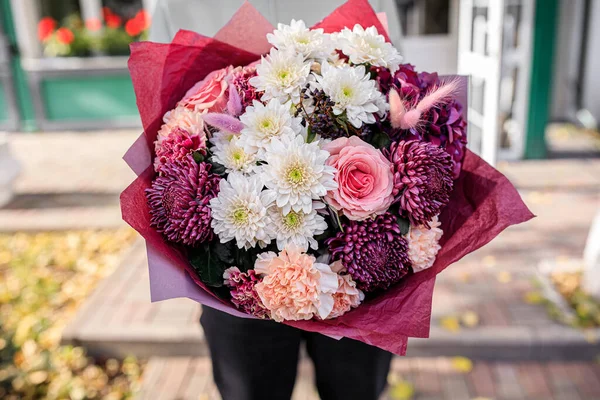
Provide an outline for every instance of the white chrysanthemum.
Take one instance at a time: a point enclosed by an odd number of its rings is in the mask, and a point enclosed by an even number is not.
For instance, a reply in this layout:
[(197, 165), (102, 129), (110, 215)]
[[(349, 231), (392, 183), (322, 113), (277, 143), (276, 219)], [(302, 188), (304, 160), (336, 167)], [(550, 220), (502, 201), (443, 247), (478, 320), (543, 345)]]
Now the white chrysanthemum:
[(247, 249), (259, 245), (264, 248), (273, 238), (272, 223), (267, 212), (269, 202), (266, 197), (266, 192), (262, 191), (263, 187), (260, 176), (256, 175), (248, 177), (238, 173), (230, 173), (227, 179), (220, 180), (220, 190), (218, 196), (210, 200), (210, 207), (212, 211), (212, 228), (223, 244), (235, 238), (238, 247)]
[(277, 99), (271, 99), (266, 106), (255, 100), (252, 106), (247, 107), (244, 114), (240, 117), (240, 121), (245, 125), (241, 132), (240, 143), (247, 151), (256, 151), (261, 156), (265, 149), (270, 143), (272, 139), (287, 136), (292, 138), (302, 131), (301, 118), (292, 116), (289, 103), (281, 104)]
[(434, 263), (438, 252), (441, 247), (438, 243), (444, 232), (438, 227), (441, 225), (436, 215), (429, 223), (430, 229), (425, 226), (411, 226), (408, 238), (408, 255), (415, 273), (431, 267)]
[(261, 167), (262, 177), (270, 197), (282, 211), (285, 216), (292, 210), (296, 212), (302, 211), (307, 214), (313, 210), (313, 200), (317, 200), (323, 196), (330, 190), (337, 188), (337, 184), (334, 180), (335, 169), (324, 164), (329, 156), (327, 151), (320, 149), (318, 141), (306, 144), (301, 136), (297, 136), (293, 139), (285, 138), (272, 140), (265, 154), (265, 160), (268, 164)]
[(211, 149), (214, 161), (224, 166), (227, 173), (240, 172), (246, 174), (252, 173), (257, 166), (256, 164), (257, 160), (256, 152), (249, 151), (240, 145), (240, 135), (231, 135), (228, 137), (223, 137), (219, 135), (216, 135), (210, 140), (213, 145)]
[(313, 237), (323, 233), (327, 228), (327, 224), (322, 216), (317, 213), (314, 209), (309, 213), (291, 211), (285, 215), (282, 210), (275, 206), (269, 208), (269, 214), (274, 225), (278, 250), (283, 250), (288, 244), (292, 243), (300, 247), (303, 251), (307, 251), (309, 246), (313, 249), (318, 249), (318, 243)]
[(321, 70), (322, 76), (316, 76), (317, 81), (314, 85), (318, 88), (322, 89), (331, 99), (334, 103), (333, 111), (335, 115), (340, 115), (345, 111), (348, 119), (351, 124), (357, 128), (361, 127), (364, 122), (368, 124), (376, 122), (375, 118), (373, 114), (376, 113), (383, 115), (386, 111), (388, 106), (384, 95), (377, 89), (375, 81), (370, 79), (370, 74), (367, 73), (364, 66), (353, 66), (346, 65), (335, 67), (323, 62)]
[(329, 34), (325, 34), (322, 29), (316, 29), (312, 30), (306, 27), (304, 21), (292, 19), (290, 25), (287, 25), (279, 23), (276, 30), (271, 33), (267, 34), (267, 41), (280, 50), (285, 50), (289, 49), (296, 53), (302, 54), (305, 58), (322, 59), (327, 58), (333, 52), (334, 47)]
[(386, 42), (384, 36), (380, 35), (374, 26), (365, 29), (357, 23), (352, 30), (345, 28), (340, 32), (332, 36), (335, 41), (337, 46), (350, 60), (354, 64), (368, 64), (389, 68), (393, 74), (397, 70), (402, 60), (401, 56), (391, 43)]
[(262, 57), (261, 62), (256, 68), (257, 76), (251, 78), (248, 82), (259, 91), (263, 91), (262, 100), (265, 101), (275, 98), (284, 103), (290, 99), (295, 103), (299, 102), (301, 89), (306, 83), (310, 71), (311, 61), (304, 61), (304, 56), (291, 50), (279, 50), (272, 48), (269, 55)]

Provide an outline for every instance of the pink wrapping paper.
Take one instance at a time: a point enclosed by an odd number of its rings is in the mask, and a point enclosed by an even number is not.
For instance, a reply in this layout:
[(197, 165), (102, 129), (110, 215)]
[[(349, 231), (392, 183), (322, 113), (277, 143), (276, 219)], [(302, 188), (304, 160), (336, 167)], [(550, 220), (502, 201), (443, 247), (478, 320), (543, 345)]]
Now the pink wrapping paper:
[[(145, 134), (137, 140), (124, 157), (139, 177), (120, 195), (123, 218), (144, 237), (147, 243), (150, 273), (152, 301), (184, 297), (237, 316), (253, 318), (238, 311), (233, 305), (218, 298), (197, 278), (184, 255), (165, 241), (160, 233), (150, 227), (150, 216), (144, 193), (154, 177), (151, 161), (154, 155), (153, 144), (164, 114), (173, 107), (188, 89), (212, 71), (230, 65), (245, 65), (257, 60), (268, 48), (264, 39), (264, 22), (249, 3), (245, 3), (228, 25), (216, 35), (221, 39), (205, 37), (189, 31), (180, 31), (171, 44), (139, 43), (133, 45), (129, 65)], [(425, 271), (411, 275), (382, 295), (366, 301), (358, 308), (336, 319), (323, 321), (290, 321), (285, 323), (304, 330), (317, 332), (334, 337), (346, 337), (362, 341), (400, 355), (405, 355), (408, 337), (429, 337), (432, 297), (436, 275), (452, 263), (489, 242), (508, 226), (526, 221), (533, 217), (510, 182), (500, 173), (471, 152), (467, 150), (460, 177), (456, 180), (450, 203), (440, 217), (444, 234), (441, 242), (442, 248), (433, 267)], [(366, 0), (350, 0), (315, 26), (331, 32), (359, 23), (363, 26), (375, 25), (381, 34), (385, 31), (378, 18)], [(253, 46), (248, 45), (248, 38), (252, 38)], [(247, 31), (248, 26), (254, 27), (252, 32)], [(245, 29), (244, 35), (238, 35)]]

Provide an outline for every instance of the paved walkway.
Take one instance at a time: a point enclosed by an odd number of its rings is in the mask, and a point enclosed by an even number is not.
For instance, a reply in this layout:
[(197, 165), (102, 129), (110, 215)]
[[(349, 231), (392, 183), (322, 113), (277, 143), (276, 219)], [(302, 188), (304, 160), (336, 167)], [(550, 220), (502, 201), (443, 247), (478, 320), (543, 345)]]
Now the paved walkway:
[[(438, 357), (436, 358), (397, 358), (393, 360), (392, 369), (388, 377), (389, 387), (381, 400), (467, 400), (471, 399), (520, 400), (595, 400), (600, 398), (600, 365), (583, 363), (564, 363), (556, 362), (544, 363), (524, 362), (520, 363), (496, 362), (474, 362), (470, 371), (457, 369), (456, 365), (466, 361)], [(216, 400), (220, 397), (211, 377), (211, 364), (208, 358), (173, 357), (175, 358), (155, 358), (147, 366), (144, 383), (138, 400), (172, 399), (185, 400)], [(310, 361), (306, 360), (300, 364), (292, 400), (319, 400), (314, 384), (313, 369)]]
[(110, 228), (122, 225), (119, 203), (119, 193), (136, 177), (121, 158), (128, 148), (139, 135), (140, 131), (103, 131), (101, 132), (29, 133), (9, 135), (12, 152), (22, 166), (22, 171), (16, 183), (16, 198), (5, 208), (0, 210), (0, 232), (100, 228)]

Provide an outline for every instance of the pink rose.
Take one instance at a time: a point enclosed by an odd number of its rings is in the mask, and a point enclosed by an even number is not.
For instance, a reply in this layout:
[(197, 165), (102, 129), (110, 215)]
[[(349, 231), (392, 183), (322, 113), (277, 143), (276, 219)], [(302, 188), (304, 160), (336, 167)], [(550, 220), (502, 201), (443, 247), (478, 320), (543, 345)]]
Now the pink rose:
[(180, 105), (198, 112), (221, 112), (226, 109), (227, 102), (228, 84), (226, 79), (233, 69), (230, 65), (229, 67), (211, 72), (201, 81), (195, 84), (185, 95), (178, 105)]
[(323, 146), (324, 150), (328, 151), (331, 155), (325, 164), (336, 168), (335, 180), (338, 184), (338, 189), (328, 192), (325, 199), (335, 210), (342, 211), (345, 216), (352, 220), (363, 220), (372, 216), (385, 213), (395, 199), (392, 194), (393, 188), (393, 178), (392, 165), (383, 155), (380, 151), (356, 136), (339, 138)]

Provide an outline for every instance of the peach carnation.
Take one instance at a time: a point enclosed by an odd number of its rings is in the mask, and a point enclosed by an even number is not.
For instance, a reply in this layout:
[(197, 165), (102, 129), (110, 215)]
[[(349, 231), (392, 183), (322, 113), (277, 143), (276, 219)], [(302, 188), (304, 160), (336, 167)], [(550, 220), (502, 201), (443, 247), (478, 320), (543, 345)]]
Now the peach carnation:
[(338, 138), (322, 147), (331, 154), (326, 163), (336, 169), (335, 179), (338, 184), (338, 188), (327, 193), (326, 200), (335, 210), (342, 211), (345, 216), (351, 220), (362, 220), (385, 213), (395, 199), (392, 193), (394, 187), (393, 180), (392, 164), (388, 161), (380, 151), (356, 136)]
[(434, 263), (438, 252), (441, 247), (438, 243), (444, 232), (438, 227), (441, 225), (436, 215), (429, 223), (430, 228), (424, 225), (412, 226), (408, 236), (408, 255), (415, 273), (431, 267)]
[(179, 106), (174, 109), (166, 113), (163, 118), (163, 124), (158, 133), (156, 145), (159, 146), (163, 140), (169, 136), (171, 132), (177, 129), (185, 131), (191, 136), (198, 136), (203, 146), (206, 146), (206, 137), (204, 121), (200, 113)]
[(326, 264), (318, 263), (314, 256), (302, 252), (300, 248), (294, 245), (290, 245), (278, 254), (271, 252), (259, 254), (254, 268), (257, 274), (264, 275), (262, 281), (256, 284), (255, 288), (264, 306), (271, 311), (271, 317), (278, 322), (286, 320), (307, 320), (317, 316), (324, 319), (331, 313), (334, 307), (334, 294), (338, 288), (338, 281), (337, 274)]
[(338, 290), (333, 294), (334, 301), (334, 305), (332, 310), (327, 319), (332, 319), (341, 316), (352, 309), (358, 307), (365, 297), (363, 292), (356, 287), (356, 282), (352, 279), (351, 275), (345, 274), (339, 274), (345, 272), (345, 270), (341, 261), (335, 261), (330, 267), (332, 271), (338, 274)]
[(228, 88), (227, 78), (234, 68), (230, 66), (225, 68), (211, 72), (201, 81), (195, 84), (186, 94), (182, 100), (177, 104), (198, 112), (221, 112), (225, 110), (228, 98), (227, 94)]

